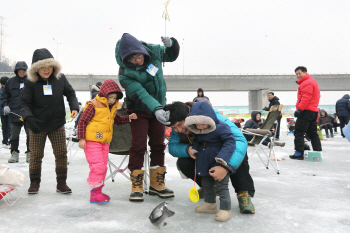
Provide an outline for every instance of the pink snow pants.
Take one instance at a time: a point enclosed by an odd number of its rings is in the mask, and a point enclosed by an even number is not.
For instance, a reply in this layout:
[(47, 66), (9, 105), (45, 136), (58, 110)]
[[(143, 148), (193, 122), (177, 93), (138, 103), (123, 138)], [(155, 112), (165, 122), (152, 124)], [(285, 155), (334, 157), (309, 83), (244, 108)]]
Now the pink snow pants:
[(88, 179), (87, 180), (88, 184), (92, 187), (96, 187), (103, 183), (104, 180), (106, 176), (107, 170), (109, 148), (109, 144), (103, 144), (99, 142), (90, 141), (86, 141), (86, 147), (84, 150), (86, 156), (87, 162), (88, 160), (90, 170)]

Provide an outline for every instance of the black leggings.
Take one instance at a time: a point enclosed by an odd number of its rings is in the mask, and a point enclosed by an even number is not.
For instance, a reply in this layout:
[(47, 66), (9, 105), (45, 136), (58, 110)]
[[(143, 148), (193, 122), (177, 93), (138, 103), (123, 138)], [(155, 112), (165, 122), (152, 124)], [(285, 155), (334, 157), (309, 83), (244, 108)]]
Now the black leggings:
[(324, 129), (325, 129), (326, 135), (328, 135), (328, 133), (329, 135), (328, 130), (330, 130), (330, 133), (333, 134), (333, 126), (329, 124), (325, 125), (323, 125), (323, 126), (319, 128)]

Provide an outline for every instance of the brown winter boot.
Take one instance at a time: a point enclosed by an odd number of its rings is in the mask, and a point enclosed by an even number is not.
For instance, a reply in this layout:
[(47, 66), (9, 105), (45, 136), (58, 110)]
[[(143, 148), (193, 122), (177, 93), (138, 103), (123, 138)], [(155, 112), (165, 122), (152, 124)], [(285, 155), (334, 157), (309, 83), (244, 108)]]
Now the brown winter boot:
[(30, 181), (30, 186), (28, 190), (28, 194), (37, 194), (39, 190), (41, 179), (41, 169), (29, 169)]
[(167, 189), (164, 182), (166, 171), (166, 167), (158, 167), (154, 169), (150, 169), (150, 183), (149, 194), (152, 195), (157, 195), (162, 198), (167, 198), (174, 197), (174, 194), (172, 190)]
[(134, 202), (143, 202), (143, 184), (144, 170), (135, 170), (130, 174), (130, 178), (132, 182), (132, 193), (130, 194), (129, 201)]
[(67, 177), (67, 168), (58, 167), (60, 168), (56, 168), (56, 173), (57, 187), (56, 191), (62, 193), (60, 194), (65, 194), (72, 193), (72, 190), (68, 187), (66, 183)]

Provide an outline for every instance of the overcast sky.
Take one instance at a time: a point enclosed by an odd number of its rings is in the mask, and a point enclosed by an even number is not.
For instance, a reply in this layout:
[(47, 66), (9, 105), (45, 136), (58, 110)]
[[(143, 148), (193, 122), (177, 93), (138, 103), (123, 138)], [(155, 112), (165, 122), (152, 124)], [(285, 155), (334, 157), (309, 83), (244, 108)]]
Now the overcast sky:
[[(292, 74), (298, 65), (305, 65), (310, 73), (350, 73), (350, 32), (349, 28), (350, 18), (350, 1), (327, 0), (252, 0), (238, 1), (171, 0), (168, 7), (170, 21), (166, 25), (166, 35), (176, 38), (181, 46), (179, 58), (175, 62), (166, 64), (164, 68), (164, 74), (246, 74)], [(54, 1), (24, 0), (0, 0), (0, 16), (4, 17), (3, 55), (15, 61), (24, 60), (30, 65), (34, 50), (38, 48), (47, 48), (62, 64), (64, 73), (118, 74), (118, 66), (115, 60), (114, 52), (116, 43), (126, 31), (139, 39), (152, 43), (161, 43), (160, 37), (165, 35), (165, 21), (162, 17), (165, 0), (114, 0), (108, 1), (70, 0)], [(57, 44), (53, 38), (59, 42), (57, 56)]]

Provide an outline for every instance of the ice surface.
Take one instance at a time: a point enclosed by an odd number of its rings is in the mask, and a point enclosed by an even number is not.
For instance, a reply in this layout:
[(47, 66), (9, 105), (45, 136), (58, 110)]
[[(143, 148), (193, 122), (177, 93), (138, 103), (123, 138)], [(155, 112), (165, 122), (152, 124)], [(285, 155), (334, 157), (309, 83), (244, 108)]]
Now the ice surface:
[[(214, 214), (200, 214), (195, 212), (195, 207), (203, 203), (202, 199), (197, 203), (193, 203), (189, 200), (188, 192), (193, 185), (193, 181), (181, 179), (176, 167), (176, 159), (166, 153), (166, 164), (168, 168), (166, 179), (166, 186), (175, 192), (175, 198), (167, 200), (169, 209), (177, 213), (165, 221), (169, 224), (160, 230), (151, 224), (148, 218), (152, 210), (165, 199), (146, 195), (144, 203), (132, 203), (128, 201), (131, 188), (130, 181), (118, 173), (115, 182), (108, 180), (103, 191), (111, 197), (110, 203), (103, 205), (89, 204), (89, 191), (86, 182), (89, 170), (83, 151), (76, 145), (72, 148), (79, 151), (71, 160), (69, 167), (68, 184), (72, 190), (73, 194), (63, 195), (56, 192), (56, 187), (54, 159), (50, 142), (47, 140), (42, 169), (42, 180), (40, 190), (37, 195), (28, 195), (27, 190), (29, 186), (28, 166), (25, 162), (25, 135), (22, 130), (20, 145), (20, 162), (15, 164), (6, 163), (11, 154), (8, 149), (0, 149), (0, 163), (8, 164), (11, 169), (21, 171), (27, 176), (23, 187), (16, 188), (21, 194), (29, 197), (21, 199), (10, 207), (1, 199), (0, 204), (0, 232), (8, 233), (15, 232), (95, 232), (250, 232), (350, 232), (350, 143), (338, 134), (333, 138), (322, 142), (323, 149), (322, 162), (295, 161), (289, 159), (288, 155), (293, 153), (293, 134), (286, 135), (286, 126), (282, 125), (280, 141), (286, 141), (286, 146), (282, 148), (276, 148), (276, 156), (286, 159), (279, 162), (280, 170), (280, 176), (271, 168), (267, 170), (257, 156), (249, 157), (251, 173), (255, 183), (256, 193), (252, 200), (257, 213), (253, 215), (246, 215), (239, 212), (238, 203), (231, 184), (230, 189), (232, 201), (232, 219), (225, 223), (214, 221)], [(122, 158), (112, 154), (110, 158), (115, 163), (120, 162)], [(253, 148), (249, 147), (248, 154), (252, 153)]]

